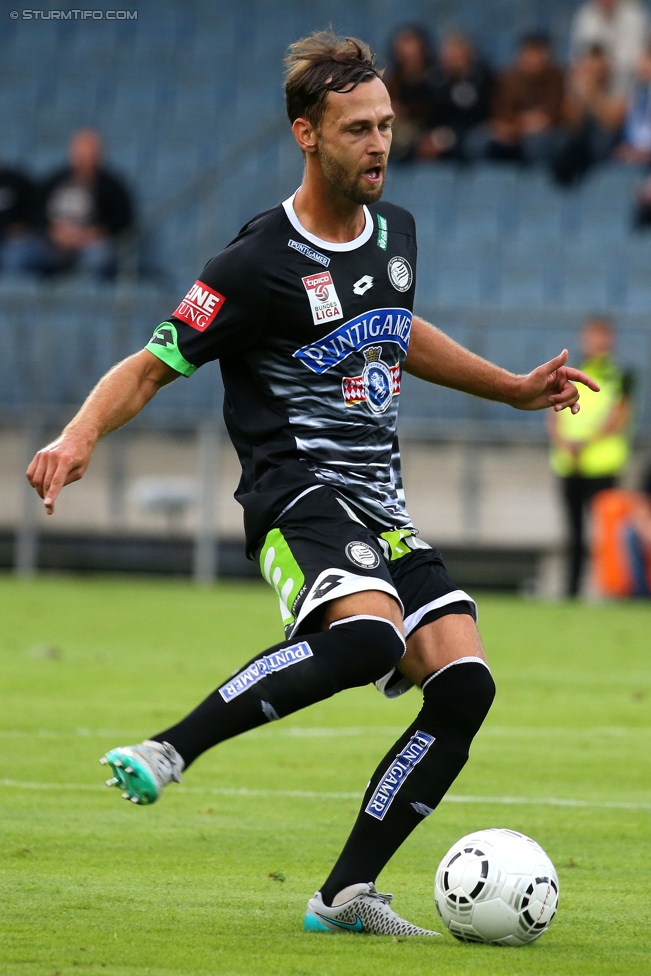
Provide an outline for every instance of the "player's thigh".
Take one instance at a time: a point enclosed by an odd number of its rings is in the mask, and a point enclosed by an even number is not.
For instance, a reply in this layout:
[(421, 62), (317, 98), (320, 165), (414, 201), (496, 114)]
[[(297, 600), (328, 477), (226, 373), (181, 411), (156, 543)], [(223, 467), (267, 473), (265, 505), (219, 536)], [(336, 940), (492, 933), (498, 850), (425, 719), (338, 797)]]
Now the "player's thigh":
[(381, 617), (392, 622), (399, 631), (403, 634), (403, 616), (401, 607), (395, 598), (386, 593), (376, 590), (367, 590), (329, 601), (325, 609), (322, 628), (326, 629), (332, 622), (355, 616), (366, 616)]
[(447, 573), (440, 552), (420, 544), (418, 548), (391, 561), (389, 568), (404, 607), (404, 627), (408, 650), (398, 666), (400, 672), (413, 683), (420, 684), (425, 677), (455, 660), (465, 657), (486, 657), (476, 625), (477, 608), (474, 600), (454, 583)]
[(425, 625), (414, 633), (407, 639), (407, 650), (399, 664), (399, 669), (402, 674), (415, 684), (420, 685), (427, 676), (454, 662), (464, 658), (477, 657), (486, 661), (486, 656), (474, 618), (470, 614), (451, 612)]
[(379, 541), (375, 533), (355, 517), (334, 491), (325, 486), (302, 497), (280, 517), (265, 538), (257, 554), (262, 574), (278, 594), (285, 635), (289, 638), (321, 629), (336, 619), (363, 614), (386, 617), (401, 626), (402, 606)]

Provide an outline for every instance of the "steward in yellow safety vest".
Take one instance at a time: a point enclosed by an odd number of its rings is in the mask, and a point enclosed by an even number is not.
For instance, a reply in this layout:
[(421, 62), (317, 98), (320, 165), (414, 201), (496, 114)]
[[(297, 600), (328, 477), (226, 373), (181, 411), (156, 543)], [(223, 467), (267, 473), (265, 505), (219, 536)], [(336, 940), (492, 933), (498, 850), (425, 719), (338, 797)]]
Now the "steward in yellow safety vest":
[(596, 494), (614, 487), (629, 458), (632, 378), (617, 365), (613, 358), (614, 330), (609, 319), (593, 318), (587, 321), (581, 332), (581, 341), (585, 359), (581, 367), (599, 383), (601, 391), (597, 394), (586, 388), (581, 390), (580, 413), (549, 411), (548, 420), (552, 447), (550, 461), (553, 470), (559, 477), (568, 527), (568, 569), (566, 591), (568, 596), (576, 596), (580, 591), (585, 552), (585, 517)]
[(561, 477), (577, 475), (587, 478), (593, 478), (618, 475), (624, 468), (630, 456), (629, 422), (630, 418), (631, 376), (623, 371), (613, 360), (608, 352), (583, 361), (580, 368), (594, 378), (601, 388), (601, 393), (595, 393), (585, 386), (581, 393), (581, 410), (576, 416), (565, 410), (555, 414), (553, 420), (554, 429), (552, 438), (551, 465), (555, 473)]

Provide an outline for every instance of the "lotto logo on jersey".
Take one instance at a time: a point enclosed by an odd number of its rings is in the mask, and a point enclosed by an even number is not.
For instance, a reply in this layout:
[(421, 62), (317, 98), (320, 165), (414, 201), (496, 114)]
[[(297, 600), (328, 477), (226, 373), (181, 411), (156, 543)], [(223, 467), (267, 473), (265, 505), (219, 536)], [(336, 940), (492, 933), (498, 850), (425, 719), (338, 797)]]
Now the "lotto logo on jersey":
[(177, 318), (198, 331), (203, 332), (213, 321), (223, 306), (225, 297), (199, 280), (194, 284), (173, 314)]
[(312, 312), (314, 324), (319, 325), (343, 318), (343, 313), (330, 272), (323, 272), (301, 278), (306, 289)]

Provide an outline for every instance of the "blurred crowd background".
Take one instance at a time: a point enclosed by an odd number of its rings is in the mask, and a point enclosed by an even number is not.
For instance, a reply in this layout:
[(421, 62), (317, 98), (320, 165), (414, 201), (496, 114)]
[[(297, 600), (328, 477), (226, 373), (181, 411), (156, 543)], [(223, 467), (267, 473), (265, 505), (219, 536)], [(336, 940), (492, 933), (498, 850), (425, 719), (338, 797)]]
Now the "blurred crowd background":
[[(221, 441), (219, 371), (207, 369), (170, 387), (98, 459), (94, 470), (47, 525), (22, 488), (22, 461), (33, 445), (58, 428), (110, 364), (143, 345), (204, 265), (252, 215), (286, 198), (301, 181), (301, 162), (284, 115), (281, 60), (290, 41), (325, 26), (367, 39), (383, 62), (397, 117), (386, 197), (416, 213), (419, 236), (417, 311), (475, 350), (515, 371), (524, 371), (568, 345), (576, 362), (584, 355), (580, 336), (586, 318), (610, 322), (613, 338), (609, 354), (626, 380), (622, 435), (633, 448), (612, 478), (639, 485), (649, 443), (651, 361), (651, 23), (648, 6), (636, 0), (319, 0), (312, 1), (144, 0), (123, 11), (108, 3), (30, 10), (1, 1), (0, 45), (0, 406), (0, 492), (0, 563), (30, 572), (36, 567), (189, 569), (188, 547), (208, 531), (223, 538), (222, 570), (228, 571), (227, 542), (239, 538), (239, 512), (229, 498), (236, 474), (226, 445), (215, 470), (193, 446)], [(550, 431), (543, 418), (407, 382), (400, 411), (412, 515), (427, 538), (445, 547), (468, 581), (560, 593), (564, 586), (559, 560), (566, 533), (558, 471), (548, 463)], [(218, 483), (216, 510), (205, 492), (208, 476)]]

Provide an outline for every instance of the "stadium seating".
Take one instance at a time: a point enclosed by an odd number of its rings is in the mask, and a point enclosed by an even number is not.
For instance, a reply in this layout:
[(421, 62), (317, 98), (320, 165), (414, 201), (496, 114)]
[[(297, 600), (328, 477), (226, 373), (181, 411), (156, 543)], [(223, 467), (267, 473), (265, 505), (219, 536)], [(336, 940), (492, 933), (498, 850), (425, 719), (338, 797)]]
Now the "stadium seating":
[[(44, 286), (0, 278), (0, 325), (8, 352), (1, 366), (0, 401), (4, 409), (19, 411), (35, 397), (60, 404), (76, 402), (92, 380), (118, 355), (142, 341), (210, 255), (226, 243), (250, 216), (292, 193), (300, 181), (301, 159), (283, 121), (281, 60), (288, 42), (330, 22), (339, 33), (358, 33), (383, 53), (390, 31), (405, 20), (422, 22), (436, 32), (455, 24), (469, 30), (496, 64), (508, 62), (517, 33), (537, 26), (550, 29), (564, 58), (569, 24), (578, 1), (556, 0), (411, 0), (407, 16), (402, 0), (313, 0), (284, 0), (282, 7), (260, 0), (235, 5), (227, 0), (139, 0), (136, 20), (124, 21), (7, 21), (0, 36), (3, 78), (0, 96), (1, 151), (4, 162), (21, 164), (40, 176), (63, 161), (70, 133), (80, 126), (96, 126), (105, 137), (109, 162), (127, 178), (137, 198), (141, 224), (146, 230), (146, 265), (159, 273), (125, 303), (116, 288), (82, 285), (75, 280)], [(449, 165), (393, 166), (386, 197), (418, 213), (419, 251), (418, 308), (450, 327), (460, 341), (479, 342), (483, 350), (519, 369), (556, 349), (557, 321), (574, 330), (589, 310), (614, 311), (624, 324), (632, 363), (641, 361), (635, 350), (645, 339), (651, 300), (651, 235), (631, 231), (632, 188), (640, 173), (614, 163), (592, 173), (577, 190), (559, 190), (542, 170), (490, 165), (460, 169)], [(166, 410), (194, 411), (217, 408), (219, 387), (201, 376), (191, 384), (175, 384), (166, 397)], [(410, 417), (471, 416), (465, 402), (444, 391), (411, 399)], [(66, 379), (54, 380), (45, 366), (63, 355), (60, 338), (71, 351), (65, 361)], [(483, 404), (479, 414), (501, 423), (507, 411)], [(94, 9), (115, 9), (107, 0), (98, 0)], [(35, 358), (33, 370), (25, 353), (26, 341)], [(518, 420), (532, 427), (539, 420)]]

